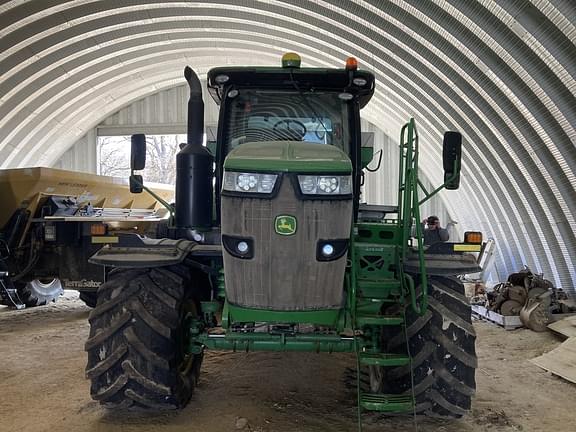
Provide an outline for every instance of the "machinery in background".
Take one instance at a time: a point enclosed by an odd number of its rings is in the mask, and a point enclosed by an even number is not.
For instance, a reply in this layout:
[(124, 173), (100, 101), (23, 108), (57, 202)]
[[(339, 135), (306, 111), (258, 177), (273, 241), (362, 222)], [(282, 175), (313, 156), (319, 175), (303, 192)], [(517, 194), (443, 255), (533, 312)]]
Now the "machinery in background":
[(552, 314), (566, 314), (576, 311), (576, 303), (570, 299), (561, 288), (556, 288), (551, 281), (544, 279), (542, 274), (533, 273), (529, 267), (525, 266), (521, 271), (509, 275), (507, 281), (494, 286), (493, 291), (477, 293), (471, 300), (472, 304), (482, 306), (487, 310), (495, 312), (505, 317), (511, 317), (518, 316), (522, 325), (535, 331), (545, 331), (552, 318)]
[(148, 194), (132, 194), (125, 179), (41, 167), (0, 170), (0, 195), (2, 199), (0, 210), (0, 297), (0, 304), (17, 307), (42, 305), (56, 300), (64, 289), (74, 289), (80, 291), (80, 297), (87, 305), (94, 307), (96, 303), (96, 290), (106, 279), (106, 268), (88, 263), (88, 258), (104, 245), (118, 242), (121, 233), (136, 233), (153, 237), (161, 223), (167, 224), (164, 210), (159, 201), (169, 200), (174, 195), (171, 188), (154, 188), (156, 198)]

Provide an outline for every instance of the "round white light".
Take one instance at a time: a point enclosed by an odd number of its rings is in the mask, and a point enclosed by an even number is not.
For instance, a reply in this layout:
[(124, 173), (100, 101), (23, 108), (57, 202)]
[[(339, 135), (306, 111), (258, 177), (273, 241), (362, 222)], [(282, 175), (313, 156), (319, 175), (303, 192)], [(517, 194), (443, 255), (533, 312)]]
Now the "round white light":
[(259, 179), (255, 176), (257, 175), (249, 174), (239, 174), (237, 178), (237, 184), (239, 188), (245, 191), (248, 191), (253, 189), (257, 186), (258, 180)]
[(219, 84), (221, 84), (225, 83), (229, 80), (229, 76), (227, 75), (219, 75), (215, 77), (215, 82)]
[(367, 84), (367, 80), (363, 78), (354, 78), (353, 81), (354, 84), (358, 86), (365, 86)]
[(353, 99), (353, 95), (345, 92), (346, 93), (340, 93), (338, 96), (341, 100), (348, 101), (352, 99)]
[(249, 247), (248, 246), (247, 242), (243, 241), (241, 241), (236, 245), (238, 252), (239, 252), (243, 254), (247, 252)]
[(332, 255), (334, 252), (334, 248), (332, 245), (328, 244), (327, 244), (322, 247), (322, 254), (327, 257)]
[(239, 93), (240, 92), (236, 89), (232, 89), (234, 90), (230, 90), (227, 95), (229, 98), (233, 98), (237, 96)]
[(318, 183), (318, 185), (319, 189), (326, 193), (331, 193), (335, 192), (338, 188), (338, 181), (336, 177), (320, 177)]

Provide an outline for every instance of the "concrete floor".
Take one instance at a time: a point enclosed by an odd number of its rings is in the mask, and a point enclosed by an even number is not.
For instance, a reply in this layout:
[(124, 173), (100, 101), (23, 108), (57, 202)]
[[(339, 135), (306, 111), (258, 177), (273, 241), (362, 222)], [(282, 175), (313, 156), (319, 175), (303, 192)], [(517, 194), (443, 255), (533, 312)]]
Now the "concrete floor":
[[(243, 430), (255, 432), (336, 431), (356, 431), (354, 398), (343, 384), (342, 376), (345, 367), (354, 364), (350, 355), (337, 355), (257, 353), (209, 353), (202, 370), (202, 381), (189, 406), (182, 411), (155, 415), (147, 413), (110, 413), (89, 398), (89, 382), (84, 379), (85, 356), (83, 345), (88, 333), (87, 317), (90, 310), (73, 295), (67, 293), (67, 297), (52, 305), (20, 311), (0, 307), (0, 431), (66, 431), (70, 432), (91, 431), (177, 431), (198, 432), (235, 431), (246, 419), (247, 423)], [(518, 330), (510, 332), (482, 322), (475, 324), (478, 334), (479, 369), (476, 376), (478, 389), (472, 412), (461, 420), (449, 422), (418, 418), (418, 431), (468, 432), (485, 431), (542, 431), (569, 432), (575, 430), (576, 386), (552, 375), (526, 361), (556, 347), (561, 341), (552, 334)], [(383, 420), (367, 418), (365, 431), (416, 431), (411, 418), (391, 418)]]

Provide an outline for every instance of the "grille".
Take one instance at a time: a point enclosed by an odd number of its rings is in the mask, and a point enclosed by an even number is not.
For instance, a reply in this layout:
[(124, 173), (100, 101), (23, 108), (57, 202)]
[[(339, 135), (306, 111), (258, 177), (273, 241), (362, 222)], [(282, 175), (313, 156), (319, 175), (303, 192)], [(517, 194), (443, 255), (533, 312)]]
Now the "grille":
[[(225, 286), (228, 300), (231, 304), (251, 308), (285, 311), (296, 311), (339, 308), (343, 302), (343, 285), (347, 254), (334, 261), (320, 262), (316, 260), (317, 240), (340, 239), (349, 238), (352, 218), (352, 200), (299, 200), (287, 175), (282, 180), (279, 192), (273, 199), (266, 199), (222, 196), (222, 234), (254, 239), (254, 256), (251, 260), (237, 258), (224, 251)], [(274, 227), (275, 218), (281, 215), (291, 215), (297, 218), (297, 228), (295, 234), (289, 236), (276, 234)]]

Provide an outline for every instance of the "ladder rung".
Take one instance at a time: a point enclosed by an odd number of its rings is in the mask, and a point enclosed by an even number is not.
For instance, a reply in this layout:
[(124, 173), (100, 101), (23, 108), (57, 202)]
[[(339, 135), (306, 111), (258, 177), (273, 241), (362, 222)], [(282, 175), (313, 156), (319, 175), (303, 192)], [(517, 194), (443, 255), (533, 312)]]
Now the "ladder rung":
[(358, 279), (357, 281), (358, 293), (361, 297), (378, 299), (387, 298), (391, 295), (398, 294), (400, 293), (401, 286), (399, 281), (395, 279), (366, 280)]
[(372, 353), (360, 352), (359, 357), (360, 363), (364, 365), (381, 366), (403, 366), (409, 364), (410, 360), (408, 356), (402, 354), (386, 353)]
[(353, 244), (356, 250), (364, 251), (369, 248), (370, 252), (388, 251), (397, 249), (398, 246), (394, 244), (394, 245), (379, 243), (364, 242), (360, 241), (357, 241)]
[(360, 400), (360, 405), (365, 409), (373, 411), (388, 412), (405, 412), (413, 409), (413, 401), (411, 395), (399, 395), (373, 394), (366, 393), (361, 395)]
[(381, 288), (395, 288), (400, 286), (400, 281), (393, 279), (357, 279), (357, 285), (361, 288), (376, 289)]

